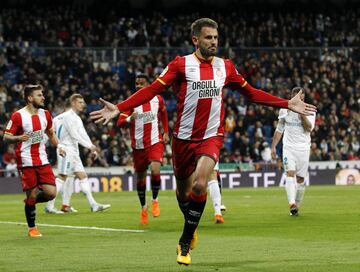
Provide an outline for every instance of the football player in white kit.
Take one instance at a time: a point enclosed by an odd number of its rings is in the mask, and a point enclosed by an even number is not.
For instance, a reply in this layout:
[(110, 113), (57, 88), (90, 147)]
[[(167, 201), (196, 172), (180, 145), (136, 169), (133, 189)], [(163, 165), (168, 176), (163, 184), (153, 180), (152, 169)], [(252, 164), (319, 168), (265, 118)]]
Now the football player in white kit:
[(58, 177), (56, 178), (57, 190), (59, 192), (63, 192), (63, 203), (61, 211), (59, 211), (54, 207), (55, 199), (48, 202), (44, 212), (51, 213), (78, 212), (70, 204), (71, 196), (73, 192), (73, 175), (79, 179), (79, 183), (81, 190), (86, 196), (92, 212), (102, 211), (110, 208), (111, 204), (100, 204), (96, 202), (92, 195), (91, 187), (89, 181), (79, 154), (79, 144), (86, 148), (90, 149), (92, 156), (97, 157), (96, 147), (92, 143), (85, 129), (82, 121), (78, 114), (87, 107), (81, 94), (72, 94), (69, 99), (69, 108), (63, 113), (54, 118), (54, 128), (57, 136), (60, 142), (65, 149), (68, 155), (66, 159), (60, 156), (57, 156), (58, 168)]
[[(283, 143), (283, 164), (286, 175), (286, 183), (285, 187), (287, 194), (290, 210), (290, 215), (294, 216), (298, 216), (298, 210), (304, 197), (305, 187), (304, 179), (308, 174), (308, 169), (310, 153), (311, 139), (310, 134), (315, 125), (315, 112), (313, 115), (307, 116), (296, 113), (287, 109), (282, 109), (279, 111), (278, 124), (273, 137), (272, 146), (272, 159), (276, 160), (276, 147), (284, 132)], [(304, 90), (300, 87), (294, 87), (291, 92), (291, 97), (295, 96), (299, 91), (303, 90), (301, 98), (303, 101), (305, 97)]]

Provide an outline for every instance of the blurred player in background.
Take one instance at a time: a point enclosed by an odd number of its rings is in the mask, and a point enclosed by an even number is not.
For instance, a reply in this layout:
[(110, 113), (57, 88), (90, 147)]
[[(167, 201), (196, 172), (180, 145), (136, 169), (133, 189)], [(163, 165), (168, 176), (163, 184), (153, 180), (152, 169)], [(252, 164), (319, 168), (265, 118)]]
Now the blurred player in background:
[[(148, 225), (148, 207), (146, 204), (146, 175), (149, 164), (151, 168), (152, 209), (152, 214), (154, 218), (160, 216), (160, 210), (158, 198), (158, 194), (160, 189), (160, 168), (163, 160), (164, 144), (169, 143), (168, 128), (168, 117), (163, 98), (159, 94), (148, 102), (129, 111), (122, 113), (117, 122), (118, 127), (130, 124), (130, 131), (132, 143), (134, 166), (137, 177), (137, 191), (141, 206), (140, 220), (140, 224), (144, 225)], [(135, 81), (136, 91), (150, 84), (148, 76), (144, 74), (137, 75)], [(160, 131), (160, 120), (162, 124), (164, 133), (163, 136)]]
[(89, 203), (92, 212), (104, 211), (112, 206), (108, 204), (98, 204), (93, 197), (89, 181), (79, 154), (79, 144), (86, 148), (90, 149), (92, 154), (96, 159), (97, 155), (96, 148), (92, 143), (85, 129), (79, 114), (84, 111), (86, 105), (81, 94), (74, 94), (69, 97), (68, 105), (71, 108), (54, 118), (54, 127), (60, 142), (64, 147), (67, 153), (66, 157), (58, 156), (57, 160), (58, 166), (58, 176), (56, 179), (57, 188), (58, 192), (63, 191), (63, 200), (61, 212), (54, 207), (55, 199), (49, 202), (45, 208), (45, 212), (49, 213), (78, 212), (70, 204), (71, 196), (73, 192), (73, 178), (67, 179), (69, 175), (74, 175), (79, 179), (79, 183), (81, 190), (85, 195)]
[(41, 85), (26, 85), (24, 88), (24, 98), (26, 106), (12, 114), (11, 118), (6, 128), (4, 136), (4, 141), (16, 142), (16, 156), (19, 174), (21, 178), (23, 191), (26, 192), (25, 207), (25, 214), (29, 230), (27, 234), (31, 237), (40, 237), (42, 236), (35, 224), (36, 214), (36, 204), (54, 199), (56, 195), (56, 189), (55, 178), (47, 156), (45, 144), (47, 140), (44, 134), (46, 134), (51, 144), (55, 146), (60, 156), (65, 156), (65, 151), (61, 146), (54, 132), (50, 113), (43, 109), (45, 99), (43, 93), (43, 89)]
[[(287, 109), (282, 109), (279, 111), (278, 124), (276, 130), (274, 133), (271, 152), (273, 161), (276, 159), (276, 147), (284, 132), (283, 143), (283, 164), (286, 175), (286, 183), (285, 187), (288, 199), (290, 210), (290, 215), (294, 216), (298, 216), (298, 210), (304, 197), (305, 187), (304, 179), (308, 174), (308, 170), (310, 154), (311, 139), (310, 134), (315, 125), (315, 114), (308, 116), (290, 111)], [(304, 100), (305, 96), (304, 90), (300, 87), (294, 87), (291, 92), (291, 97), (294, 97), (299, 91), (303, 91), (300, 99)]]
[(215, 222), (216, 224), (220, 224), (224, 223), (224, 219), (222, 215), (222, 208), (226, 207), (222, 204), (222, 199), (220, 187), (220, 183), (218, 179), (219, 167), (219, 163), (217, 162), (211, 175), (208, 184), (208, 188), (210, 195), (210, 197), (212, 200), (214, 211)]
[(303, 114), (310, 114), (317, 107), (304, 103), (300, 98), (300, 92), (290, 101), (273, 96), (261, 90), (253, 88), (237, 71), (232, 61), (216, 57), (218, 42), (218, 24), (210, 18), (202, 18), (195, 21), (191, 27), (192, 41), (196, 48), (195, 52), (189, 55), (175, 58), (152, 84), (138, 91), (126, 100), (116, 105), (102, 99), (99, 100), (106, 106), (102, 109), (91, 113), (92, 118), (97, 122), (107, 123), (121, 112), (134, 108), (147, 102), (171, 85), (177, 96), (177, 120), (175, 126), (172, 147), (174, 173), (177, 181), (176, 193), (179, 206), (184, 215), (185, 220), (182, 234), (177, 247), (177, 263), (187, 265), (191, 264), (190, 250), (195, 247), (197, 236), (196, 231), (207, 200), (207, 184), (219, 156), (220, 149), (223, 145), (224, 129), (224, 115), (223, 90), (225, 86), (238, 91), (247, 97), (249, 101), (270, 106), (287, 108)]

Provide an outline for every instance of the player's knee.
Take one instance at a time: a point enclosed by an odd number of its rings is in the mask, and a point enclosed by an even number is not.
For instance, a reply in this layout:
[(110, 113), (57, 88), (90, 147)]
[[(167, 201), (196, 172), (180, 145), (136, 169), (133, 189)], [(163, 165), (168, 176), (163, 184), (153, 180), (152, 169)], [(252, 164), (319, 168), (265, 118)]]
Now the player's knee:
[(295, 177), (295, 171), (287, 171), (286, 174), (288, 177)]
[(304, 181), (304, 177), (301, 177), (297, 176), (296, 181), (297, 179), (297, 183), (303, 183)]
[(195, 183), (192, 189), (194, 190), (192, 190), (195, 194), (199, 195), (205, 193), (207, 189), (207, 181), (204, 177), (204, 179), (199, 178)]
[(56, 196), (56, 191), (50, 191), (52, 192), (47, 192), (45, 196), (48, 201), (49, 199), (49, 201), (54, 199)]

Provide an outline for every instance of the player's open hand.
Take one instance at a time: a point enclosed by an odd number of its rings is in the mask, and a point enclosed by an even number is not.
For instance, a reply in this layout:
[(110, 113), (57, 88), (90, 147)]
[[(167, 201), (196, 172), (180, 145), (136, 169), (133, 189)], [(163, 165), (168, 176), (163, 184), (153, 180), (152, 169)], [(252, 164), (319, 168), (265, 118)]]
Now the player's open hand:
[(95, 121), (95, 123), (100, 123), (101, 121), (103, 125), (106, 125), (109, 121), (117, 116), (120, 112), (116, 106), (116, 105), (113, 104), (101, 98), (99, 99), (102, 104), (104, 104), (104, 108), (100, 110), (91, 112), (90, 115), (91, 119)]
[(316, 112), (316, 106), (309, 104), (308, 104), (301, 100), (301, 97), (303, 90), (300, 90), (297, 95), (292, 98), (288, 103), (288, 108), (291, 110), (300, 114), (308, 116), (309, 115), (313, 115), (314, 112)]

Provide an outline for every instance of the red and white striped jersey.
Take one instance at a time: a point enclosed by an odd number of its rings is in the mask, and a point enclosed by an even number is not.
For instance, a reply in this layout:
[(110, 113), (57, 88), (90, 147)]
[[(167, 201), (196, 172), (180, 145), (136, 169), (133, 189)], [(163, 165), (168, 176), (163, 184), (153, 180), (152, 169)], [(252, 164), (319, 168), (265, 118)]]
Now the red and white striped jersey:
[(50, 114), (47, 110), (41, 109), (38, 110), (38, 114), (32, 115), (24, 108), (23, 108), (13, 113), (9, 122), (6, 128), (5, 133), (13, 135), (20, 135), (27, 134), (30, 136), (29, 140), (22, 142), (16, 142), (16, 155), (18, 167), (29, 167), (45, 165), (49, 163), (45, 145), (47, 138), (45, 135), (45, 130), (52, 128), (52, 119)]
[(216, 57), (210, 61), (200, 60), (194, 53), (189, 55), (175, 58), (165, 69), (157, 80), (166, 86), (172, 86), (177, 95), (177, 111), (178, 115), (174, 131), (174, 137), (185, 140), (200, 140), (209, 138), (215, 136), (224, 136), (224, 118), (223, 87), (228, 84), (235, 82), (244, 87), (247, 83), (243, 78), (236, 70), (234, 65), (231, 61)]
[(160, 129), (160, 124), (159, 120), (161, 120), (165, 133), (168, 133), (168, 122), (167, 113), (163, 98), (160, 95), (156, 96), (148, 102), (142, 105), (135, 108), (131, 111), (121, 113), (117, 123), (118, 126), (121, 126), (126, 123), (126, 118), (130, 116), (133, 112), (137, 112), (137, 116), (135, 120), (131, 122), (130, 127), (130, 131), (132, 143), (132, 148), (137, 149), (143, 149), (162, 141), (162, 135)]

